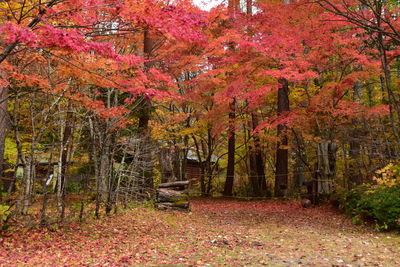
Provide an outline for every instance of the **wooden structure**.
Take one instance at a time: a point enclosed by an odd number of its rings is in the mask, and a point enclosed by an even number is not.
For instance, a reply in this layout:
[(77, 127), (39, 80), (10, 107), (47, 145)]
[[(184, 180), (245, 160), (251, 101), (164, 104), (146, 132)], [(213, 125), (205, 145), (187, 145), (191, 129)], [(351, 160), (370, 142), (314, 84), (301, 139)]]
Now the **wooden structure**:
[(198, 180), (202, 177), (203, 173), (202, 166), (201, 168), (201, 164), (199, 161), (191, 159), (188, 159), (187, 158), (185, 171), (186, 179), (190, 181), (194, 180)]
[(189, 206), (188, 191), (189, 181), (175, 181), (177, 182), (172, 182), (159, 184), (157, 192), (157, 199), (156, 208), (162, 210), (189, 210)]

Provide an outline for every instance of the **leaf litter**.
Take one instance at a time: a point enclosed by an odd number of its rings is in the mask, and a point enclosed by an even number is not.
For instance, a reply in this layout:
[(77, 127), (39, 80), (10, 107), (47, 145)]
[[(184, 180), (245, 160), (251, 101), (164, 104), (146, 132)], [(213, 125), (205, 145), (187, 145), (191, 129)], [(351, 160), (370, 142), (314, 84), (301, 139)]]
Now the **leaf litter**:
[(140, 206), (122, 213), (98, 220), (88, 220), (83, 224), (72, 223), (64, 226), (57, 230), (37, 229), (26, 232), (18, 231), (0, 239), (0, 266), (143, 266), (173, 265), (184, 266), (260, 266), (264, 265), (273, 266), (400, 266), (400, 237), (394, 233), (377, 233), (370, 228), (352, 225), (350, 220), (329, 206), (323, 206), (303, 209), (297, 201), (266, 200), (262, 201), (246, 201), (216, 198), (212, 199), (199, 198), (191, 200), (191, 213), (159, 211)]

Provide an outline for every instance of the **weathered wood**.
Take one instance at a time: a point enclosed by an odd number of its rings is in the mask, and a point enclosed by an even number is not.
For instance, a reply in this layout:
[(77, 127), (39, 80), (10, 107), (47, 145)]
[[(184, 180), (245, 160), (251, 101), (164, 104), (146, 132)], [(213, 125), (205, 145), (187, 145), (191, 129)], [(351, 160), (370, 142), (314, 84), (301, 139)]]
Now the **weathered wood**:
[(188, 194), (188, 189), (180, 187), (170, 187), (172, 188), (167, 188), (165, 189), (177, 191), (183, 194)]
[(188, 197), (186, 193), (185, 195), (182, 191), (179, 191), (173, 190), (162, 188), (158, 190), (157, 191), (157, 198), (158, 202), (174, 202), (172, 203), (183, 201), (187, 201)]
[(156, 203), (156, 208), (162, 210), (188, 210), (189, 208), (189, 202), (185, 201), (187, 202), (182, 202), (172, 203), (168, 202), (160, 203)]
[(160, 188), (167, 188), (176, 187), (183, 188), (188, 186), (189, 185), (189, 181), (178, 181), (174, 182), (162, 183), (157, 186)]
[(189, 210), (188, 193), (188, 189), (189, 181), (177, 181), (175, 182), (171, 182), (159, 184), (159, 188), (157, 191), (157, 202), (155, 205), (156, 208), (162, 210)]

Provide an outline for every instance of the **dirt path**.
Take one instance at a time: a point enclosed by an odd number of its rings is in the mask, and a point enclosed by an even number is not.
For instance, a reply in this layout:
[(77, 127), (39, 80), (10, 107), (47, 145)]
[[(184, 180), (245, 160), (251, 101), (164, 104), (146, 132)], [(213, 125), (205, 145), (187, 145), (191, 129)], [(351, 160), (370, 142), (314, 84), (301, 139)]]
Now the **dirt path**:
[(301, 208), (297, 202), (267, 201), (246, 201), (211, 199), (198, 199), (192, 201), (192, 213), (163, 212), (141, 207), (135, 208), (121, 215), (116, 215), (96, 222), (91, 221), (81, 225), (71, 224), (59, 230), (33, 230), (26, 233), (15, 233), (9, 237), (0, 239), (0, 266), (125, 266), (156, 266), (164, 264), (202, 266), (259, 266), (263, 265), (274, 266), (400, 266), (400, 236), (395, 234), (375, 233), (369, 229), (352, 226), (347, 219), (328, 207), (321, 207), (306, 209)]

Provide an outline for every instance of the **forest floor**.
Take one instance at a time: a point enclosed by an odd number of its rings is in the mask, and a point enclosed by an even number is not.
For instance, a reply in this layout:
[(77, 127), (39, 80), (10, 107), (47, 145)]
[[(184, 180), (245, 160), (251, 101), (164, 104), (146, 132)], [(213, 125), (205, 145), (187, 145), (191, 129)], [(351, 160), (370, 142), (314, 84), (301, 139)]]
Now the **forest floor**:
[(17, 231), (6, 237), (0, 237), (0, 266), (157, 266), (161, 265), (184, 266), (259, 266), (263, 265), (274, 266), (400, 266), (400, 235), (393, 233), (378, 233), (369, 228), (351, 225), (350, 220), (333, 209), (327, 206), (303, 209), (297, 201), (244, 201), (229, 199), (194, 199), (191, 204), (192, 211), (188, 213), (183, 212), (159, 211), (141, 206), (136, 207), (122, 213), (96, 221), (91, 219), (81, 224), (66, 224), (60, 228), (46, 229), (35, 229), (23, 232)]

